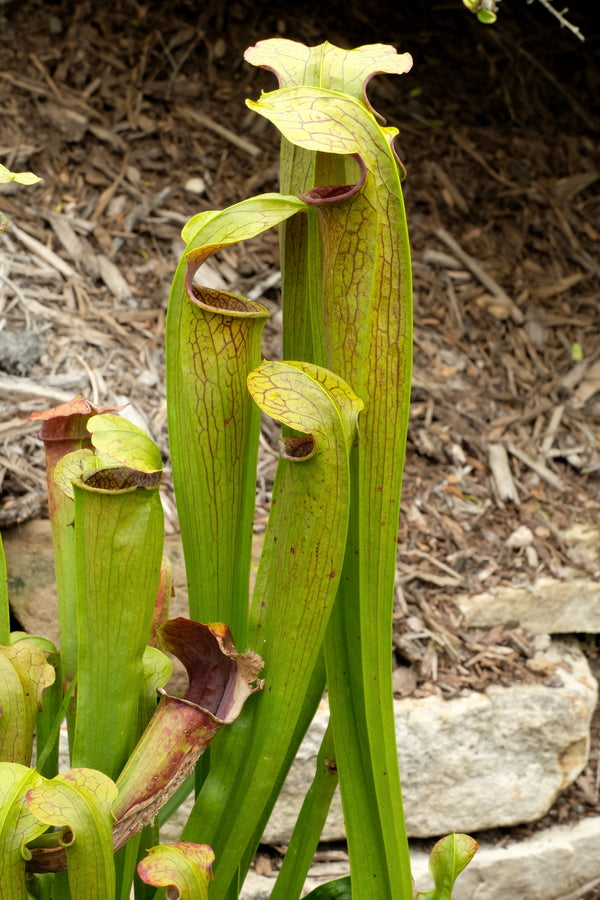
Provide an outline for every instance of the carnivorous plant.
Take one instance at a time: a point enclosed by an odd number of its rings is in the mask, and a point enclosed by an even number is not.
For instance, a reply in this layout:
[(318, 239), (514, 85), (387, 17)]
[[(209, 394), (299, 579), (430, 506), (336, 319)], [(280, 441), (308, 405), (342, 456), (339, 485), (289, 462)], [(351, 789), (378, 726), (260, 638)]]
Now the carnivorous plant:
[[(385, 125), (367, 100), (366, 85), (375, 73), (408, 73), (412, 59), (381, 43), (346, 51), (325, 42), (316, 48), (277, 38), (248, 49), (247, 61), (274, 71), (280, 86), (247, 105), (281, 131), (281, 190), (193, 216), (181, 232), (185, 246), (171, 286), (165, 334), (169, 443), (189, 591), (189, 618), (168, 618), (172, 581), (169, 562), (163, 558), (162, 458), (149, 436), (109, 407), (95, 407), (82, 398), (38, 414), (47, 460), (48, 490), (59, 602), (60, 648), (24, 633), (9, 634), (5, 564), (1, 556), (0, 656), (0, 898), (69, 900), (155, 897), (223, 900), (237, 898), (279, 791), (326, 686), (331, 716), (314, 775), (271, 898), (298, 899), (336, 786), (339, 782), (348, 842), (350, 875), (309, 895), (364, 900), (445, 900), (477, 846), (468, 836), (454, 835), (437, 844), (430, 861), (435, 888), (417, 895), (411, 874), (398, 764), (391, 675), (392, 613), (399, 511), (411, 381), (412, 303), (410, 255), (401, 183), (405, 173), (393, 147), (397, 129)], [(257, 301), (202, 285), (202, 265), (215, 253), (275, 226), (281, 229), (284, 361), (261, 359), (261, 334), (269, 312)], [(260, 416), (267, 415), (283, 426), (270, 512), (253, 592), (249, 592)], [(194, 789), (196, 800), (177, 844), (161, 846), (157, 826)], [(174, 655), (189, 675), (183, 697), (167, 690)], [(67, 726), (70, 765), (59, 773), (57, 743), (62, 721)]]

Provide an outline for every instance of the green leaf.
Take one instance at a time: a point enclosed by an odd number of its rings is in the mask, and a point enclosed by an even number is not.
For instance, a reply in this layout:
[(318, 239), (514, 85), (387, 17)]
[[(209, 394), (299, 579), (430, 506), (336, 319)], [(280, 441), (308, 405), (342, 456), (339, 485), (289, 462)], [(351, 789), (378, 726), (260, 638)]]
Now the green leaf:
[(352, 900), (352, 892), (350, 875), (342, 878), (322, 884), (305, 895), (305, 900)]
[(84, 481), (88, 476), (110, 466), (110, 462), (97, 455), (89, 448), (75, 450), (61, 458), (56, 464), (53, 475), (55, 484), (69, 499), (74, 500), (73, 482), (80, 480)]
[(36, 635), (32, 635), (24, 631), (12, 631), (10, 635), (10, 645), (16, 645), (22, 641), (26, 641), (30, 644), (35, 646), (41, 650), (46, 654), (57, 654), (56, 646), (48, 639), (42, 636)]
[(0, 184), (14, 182), (26, 185), (31, 185), (43, 181), (40, 177), (30, 172), (20, 172), (16, 173), (11, 171), (0, 163)]
[(141, 734), (150, 720), (156, 709), (158, 701), (158, 691), (164, 688), (172, 674), (173, 668), (173, 663), (166, 654), (156, 647), (150, 645), (145, 648), (143, 656), (143, 688), (139, 708), (139, 733)]
[(44, 689), (55, 682), (55, 670), (47, 661), (44, 651), (32, 639), (21, 639), (18, 643), (0, 648), (0, 760), (4, 761), (29, 765), (31, 758), (36, 717)]
[(52, 779), (39, 784), (27, 793), (27, 803), (32, 814), (45, 825), (62, 828), (60, 842), (65, 849), (67, 858), (69, 889), (72, 900), (105, 900), (114, 896), (115, 886), (115, 875), (112, 838), (113, 818), (110, 807), (117, 794), (117, 788), (112, 780), (95, 769), (75, 768), (64, 772)]
[[(368, 81), (378, 72), (402, 74), (410, 69), (413, 60), (408, 53), (398, 55), (394, 47), (381, 44), (368, 45), (347, 51), (326, 42), (312, 48), (291, 40), (277, 38), (261, 41), (246, 51), (245, 58), (250, 63), (269, 69), (276, 74), (281, 88), (295, 87), (302, 84), (348, 94), (372, 112), (366, 93)], [(281, 259), (284, 327), (283, 340), (283, 356), (287, 359), (305, 359), (323, 365), (327, 365), (321, 313), (322, 271), (315, 261), (321, 259), (321, 241), (316, 209), (310, 207), (307, 215), (287, 220), (281, 227)], [(355, 165), (342, 157), (312, 152), (294, 145), (283, 138), (281, 145), (280, 188), (283, 193), (300, 195), (319, 185), (342, 185), (354, 179)]]
[(190, 616), (199, 621), (224, 621), (230, 626), (240, 646), (246, 644), (252, 532), (255, 504), (256, 464), (260, 417), (246, 389), (247, 373), (260, 363), (261, 354), (261, 333), (269, 312), (260, 304), (233, 294), (202, 287), (200, 266), (214, 251), (256, 235), (307, 207), (295, 197), (266, 194), (219, 211), (206, 212), (194, 217), (182, 231), (187, 245), (175, 275), (169, 301), (166, 331), (167, 381), (167, 404), (173, 476), (187, 572)]
[(107, 413), (102, 415), (93, 416), (88, 422), (87, 427), (92, 436), (91, 440), (93, 445), (102, 457), (114, 460), (130, 468), (149, 473), (162, 471), (162, 458), (158, 448), (145, 431), (121, 416)]
[(328, 42), (312, 47), (287, 39), (275, 38), (260, 41), (245, 52), (244, 57), (250, 63), (272, 70), (277, 76), (281, 87), (296, 86), (300, 84), (309, 84), (326, 89), (342, 91), (366, 103), (366, 86), (371, 77), (378, 73), (403, 74), (409, 71), (412, 65), (412, 57), (407, 53), (398, 55), (396, 49), (390, 45), (378, 44), (365, 45), (351, 50), (342, 49)]
[(265, 362), (248, 376), (249, 389), (260, 407), (304, 435), (285, 438), (273, 490), (272, 505), (252, 600), (249, 642), (265, 660), (266, 688), (246, 710), (214, 751), (210, 770), (184, 832), (184, 839), (194, 839), (202, 833), (216, 852), (215, 880), (210, 897), (224, 898), (242, 856), (251, 850), (251, 840), (259, 841), (261, 824), (273, 805), (278, 787), (290, 764), (308, 722), (302, 720), (306, 698), (311, 692), (311, 676), (319, 661), (322, 641), (331, 611), (343, 558), (350, 493), (347, 445), (355, 438), (356, 420), (361, 403), (339, 377), (311, 364)]
[[(60, 666), (61, 686), (64, 691), (75, 674), (77, 643), (74, 530), (72, 526), (73, 518), (73, 493), (70, 479), (66, 474), (62, 486), (58, 485), (55, 476), (57, 465), (68, 453), (86, 448), (91, 451), (91, 441), (86, 425), (91, 416), (108, 411), (115, 412), (115, 407), (98, 406), (88, 401), (81, 395), (77, 395), (73, 399), (54, 408), (31, 413), (30, 418), (40, 424), (39, 438), (44, 444), (48, 490), (48, 505), (51, 523), (58, 604), (58, 621), (60, 633)], [(70, 735), (72, 728), (72, 710), (68, 710), (68, 723)], [(73, 480), (82, 474), (78, 471), (73, 473)]]
[(85, 482), (75, 481), (74, 525), (77, 589), (76, 593), (78, 638), (76, 713), (72, 749), (73, 766), (99, 769), (115, 780), (140, 736), (140, 704), (145, 693), (143, 663), (145, 649), (149, 640), (161, 565), (164, 537), (164, 517), (157, 485), (152, 489), (115, 486), (115, 490), (90, 485), (92, 475)]
[[(358, 155), (371, 170), (380, 166), (381, 155), (390, 156), (394, 138), (399, 133), (396, 128), (382, 126), (373, 113), (364, 103), (346, 94), (309, 86), (300, 86), (262, 94), (259, 101), (246, 100), (248, 106), (275, 124), (285, 138), (302, 149), (320, 153)], [(333, 199), (344, 199), (347, 193), (338, 186), (334, 190)], [(387, 183), (388, 190), (398, 193), (393, 176)], [(332, 199), (329, 193), (326, 198), (329, 203)], [(308, 200), (310, 191), (303, 197)]]
[(214, 252), (211, 245), (224, 246), (252, 238), (278, 224), (290, 216), (305, 209), (302, 201), (293, 196), (285, 196), (275, 193), (267, 193), (240, 202), (224, 210), (204, 212), (192, 217), (182, 230), (182, 237), (188, 246), (187, 251), (202, 245), (211, 249), (207, 256)]
[[(283, 363), (275, 362), (265, 362), (248, 376), (248, 387), (253, 398), (262, 411), (288, 427), (312, 436), (325, 435), (330, 425), (324, 416), (323, 403), (324, 394), (334, 406), (342, 426), (348, 452), (356, 434), (358, 413), (363, 409), (363, 403), (345, 382), (328, 370), (308, 362), (288, 362)], [(299, 458), (307, 458), (308, 445), (303, 444), (304, 452), (297, 454)], [(317, 450), (316, 445), (311, 448), (311, 453)], [(299, 372), (307, 378), (299, 377)], [(294, 455), (286, 457), (293, 459)]]
[(478, 21), (484, 24), (495, 24), (497, 17), (495, 13), (489, 10), (478, 10), (477, 15)]
[[(58, 772), (58, 734), (68, 703), (63, 700), (62, 687), (59, 675), (60, 667), (60, 656), (53, 643), (47, 639), (39, 636), (32, 636), (25, 632), (12, 632), (10, 636), (12, 645), (23, 643), (33, 645), (44, 653), (48, 664), (57, 675), (53, 679), (51, 673), (47, 672), (47, 683), (42, 686), (43, 698), (39, 697), (38, 707), (35, 711), (35, 734), (37, 757), (36, 768), (44, 777), (52, 777)], [(65, 696), (70, 697), (72, 692), (69, 688)], [(32, 754), (28, 755), (27, 762), (28, 764)]]
[(162, 459), (158, 448), (145, 431), (122, 417), (110, 413), (90, 417), (87, 425), (96, 454), (89, 448), (78, 449), (61, 457), (55, 466), (53, 474), (54, 482), (67, 497), (74, 498), (73, 483), (79, 482), (105, 490), (132, 490), (138, 487), (153, 488), (158, 484), (162, 470)]
[[(315, 207), (321, 231), (323, 278), (318, 296), (309, 295), (305, 304), (294, 295), (294, 315), (311, 323), (312, 336), (300, 346), (312, 348), (316, 360), (345, 379), (365, 404), (360, 420), (360, 440), (350, 456), (353, 490), (346, 558), (338, 596), (325, 643), (327, 675), (354, 889), (361, 900), (383, 894), (404, 899), (412, 896), (408, 850), (403, 817), (394, 722), (390, 653), (399, 505), (410, 394), (412, 319), (410, 256), (401, 184), (403, 171), (393, 152), (394, 128), (383, 128), (359, 92), (360, 77), (355, 76), (351, 53), (339, 57), (348, 63), (352, 96), (345, 93), (343, 65), (337, 64), (337, 77), (321, 78), (318, 66), (307, 65), (294, 76), (306, 83), (296, 87), (285, 86), (248, 105), (276, 124), (286, 140), (317, 156), (312, 168), (304, 159), (302, 172), (316, 181), (294, 184)], [(361, 160), (362, 176), (356, 185), (318, 181), (321, 153), (352, 154)], [(348, 161), (341, 173), (351, 171)], [(284, 317), (288, 314), (284, 295)]]
[(468, 835), (454, 833), (439, 840), (434, 846), (430, 854), (429, 867), (436, 887), (430, 891), (417, 893), (418, 900), (451, 900), (454, 883), (458, 876), (472, 859), (478, 848), (478, 843)]
[(369, 114), (360, 103), (347, 95), (312, 87), (302, 86), (262, 94), (259, 101), (246, 100), (247, 106), (275, 124), (287, 140), (307, 150), (343, 154), (357, 153), (361, 147), (360, 136), (357, 132), (357, 122), (352, 113), (362, 116)]
[[(69, 685), (63, 697), (59, 703), (60, 691), (55, 692), (59, 695), (53, 698), (55, 702), (50, 710), (46, 710), (46, 703), (44, 707), (44, 716), (48, 713), (49, 722), (44, 722), (43, 717), (38, 715), (37, 728), (37, 749), (36, 770), (46, 777), (54, 777), (58, 772), (58, 758), (60, 729), (75, 690), (77, 682), (77, 676), (75, 676)], [(47, 766), (55, 769), (51, 772), (47, 772)], [(49, 713), (55, 713), (51, 720)], [(60, 684), (55, 684), (60, 690)], [(40, 725), (44, 725), (43, 732)]]
[(172, 674), (173, 664), (169, 657), (158, 648), (151, 646), (146, 646), (143, 657), (143, 663), (144, 679), (148, 692), (155, 695), (157, 690), (165, 686)]
[(293, 830), (270, 900), (288, 900), (292, 897), (300, 896), (305, 879), (318, 845), (338, 781), (331, 723), (329, 722), (318, 753), (315, 776), (307, 792)]
[(160, 642), (157, 634), (159, 627), (167, 621), (169, 617), (170, 604), (172, 596), (174, 596), (172, 563), (168, 557), (163, 556), (153, 616), (151, 634), (149, 644), (154, 647), (159, 648)]
[(208, 886), (213, 877), (211, 866), (214, 859), (214, 854), (209, 846), (186, 842), (161, 845), (149, 849), (147, 857), (138, 863), (138, 874), (143, 881), (154, 886), (170, 888), (166, 896), (179, 900), (208, 900)]
[(26, 804), (25, 800), (28, 790), (42, 783), (43, 779), (35, 770), (16, 763), (0, 762), (0, 881), (1, 895), (9, 900), (26, 900), (25, 864), (30, 854), (25, 845), (45, 831), (45, 826), (40, 824)]

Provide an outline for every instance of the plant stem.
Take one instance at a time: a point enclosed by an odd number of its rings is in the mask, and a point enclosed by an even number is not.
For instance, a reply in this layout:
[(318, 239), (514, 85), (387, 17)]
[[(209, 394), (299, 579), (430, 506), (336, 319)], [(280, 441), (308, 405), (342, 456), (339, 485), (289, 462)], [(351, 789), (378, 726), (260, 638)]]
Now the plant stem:
[(338, 781), (332, 727), (328, 724), (318, 755), (315, 777), (306, 795), (300, 812), (277, 879), (270, 900), (294, 900), (299, 897), (309, 868), (321, 835)]

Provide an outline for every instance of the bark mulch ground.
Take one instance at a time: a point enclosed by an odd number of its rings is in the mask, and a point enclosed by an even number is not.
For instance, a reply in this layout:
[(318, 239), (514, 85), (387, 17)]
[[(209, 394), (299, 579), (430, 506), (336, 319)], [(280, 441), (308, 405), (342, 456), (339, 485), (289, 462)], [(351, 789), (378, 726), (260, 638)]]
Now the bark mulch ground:
[[(528, 667), (535, 639), (520, 628), (465, 629), (451, 597), (456, 593), (531, 582), (541, 573), (563, 577), (568, 566), (579, 565), (563, 536), (573, 523), (597, 525), (600, 508), (600, 158), (598, 28), (582, 1), (569, 14), (587, 38), (582, 44), (537, 3), (503, 0), (499, 23), (486, 29), (456, 3), (382, 5), (372, 16), (357, 2), (302, 8), (290, 2), (257, 3), (9, 2), (0, 5), (0, 161), (13, 170), (31, 169), (45, 179), (38, 187), (2, 187), (0, 206), (11, 222), (0, 239), (0, 525), (3, 529), (46, 513), (42, 448), (27, 414), (83, 393), (96, 403), (127, 402), (161, 447), (167, 467), (167, 528), (178, 529), (169, 483), (162, 340), (169, 282), (182, 247), (179, 231), (190, 216), (277, 187), (277, 138), (271, 126), (246, 108), (243, 100), (275, 85), (271, 74), (242, 62), (246, 46), (275, 34), (314, 44), (326, 39), (345, 47), (384, 40), (415, 57), (409, 76), (375, 78), (369, 87), (372, 104), (400, 129), (399, 150), (408, 170), (406, 197), (414, 259), (415, 299), (415, 370), (399, 549), (395, 652), (398, 695), (439, 692), (448, 697), (495, 682), (540, 677)], [(223, 253), (209, 267), (214, 285), (262, 299), (274, 313), (265, 333), (265, 356), (280, 354), (278, 239), (274, 233)], [(589, 767), (549, 814), (557, 821), (599, 812), (596, 741)], [(255, 528), (264, 528), (275, 461), (273, 427), (264, 423)], [(595, 661), (596, 640), (589, 637), (585, 645)]]

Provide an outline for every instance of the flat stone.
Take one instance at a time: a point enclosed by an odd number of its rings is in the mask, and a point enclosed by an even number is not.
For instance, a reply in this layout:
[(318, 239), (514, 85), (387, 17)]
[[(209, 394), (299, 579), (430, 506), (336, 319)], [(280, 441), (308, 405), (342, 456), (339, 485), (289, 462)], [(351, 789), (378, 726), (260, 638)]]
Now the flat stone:
[(505, 587), (471, 596), (461, 595), (454, 599), (465, 620), (465, 624), (470, 627), (492, 627), (499, 624), (518, 625), (535, 633), (600, 633), (600, 582), (581, 576), (572, 576), (563, 581), (549, 576), (540, 576), (534, 584), (517, 588)]
[(492, 627), (499, 624), (512, 626), (519, 625), (534, 633), (555, 634), (582, 633), (600, 633), (600, 530), (577, 524), (564, 533), (563, 538), (575, 567), (566, 567), (561, 577), (541, 576), (532, 584), (517, 587), (505, 586), (471, 596), (462, 594), (454, 599), (468, 627)]
[(49, 520), (34, 520), (30, 522), (4, 531), (2, 535), (7, 565), (9, 602), (12, 611), (27, 632), (48, 638), (56, 645), (58, 644), (57, 595), (54, 574), (53, 552)]
[[(407, 828), (411, 837), (440, 836), (454, 831), (469, 832), (532, 821), (544, 815), (560, 792), (574, 780), (586, 764), (589, 751), (589, 727), (597, 696), (597, 684), (576, 641), (554, 641), (544, 655), (554, 673), (548, 683), (518, 684), (509, 687), (491, 686), (487, 691), (449, 700), (433, 696), (422, 699), (407, 698), (395, 702), (396, 728)], [(323, 703), (300, 749), (264, 835), (265, 843), (288, 842), (305, 791), (313, 778), (317, 753), (328, 719), (327, 706)], [(343, 840), (345, 835), (341, 804), (335, 797), (322, 838), (326, 841)]]
[[(568, 895), (591, 884), (600, 877), (600, 817), (591, 817), (572, 825), (553, 826), (538, 832), (525, 840), (513, 841), (501, 847), (483, 842), (473, 859), (457, 879), (452, 896), (454, 900), (549, 900)], [(325, 862), (312, 865), (302, 896), (321, 883), (348, 874), (349, 864)], [(268, 900), (274, 885), (274, 877), (264, 877), (252, 871), (248, 874), (239, 900)], [(411, 845), (411, 868), (418, 890), (425, 891), (434, 887), (428, 869), (428, 854), (419, 848)], [(582, 899), (587, 893), (580, 893)]]
[[(576, 640), (553, 640), (543, 655), (552, 674), (547, 683), (519, 684), (509, 687), (492, 686), (486, 691), (448, 700), (435, 696), (395, 701), (396, 730), (408, 835), (412, 837), (437, 837), (456, 831), (467, 833), (534, 821), (545, 814), (558, 796), (583, 770), (589, 755), (589, 728), (597, 697), (597, 684)], [(314, 776), (317, 754), (329, 719), (328, 704), (323, 700), (299, 751), (262, 838), (266, 844), (288, 843), (306, 791)], [(336, 792), (322, 836), (322, 841), (344, 841), (345, 831), (340, 799)], [(162, 830), (162, 841), (176, 841), (189, 812), (192, 800), (182, 806)]]
[[(553, 826), (538, 832), (525, 840), (513, 841), (502, 847), (482, 844), (472, 861), (458, 878), (452, 896), (455, 900), (554, 900), (577, 891), (600, 877), (600, 817), (591, 817), (572, 825)], [(426, 890), (433, 886), (427, 871), (427, 856), (421, 852), (413, 854), (412, 864), (413, 874), (420, 890)], [(588, 896), (587, 891), (576, 895), (582, 898)]]

